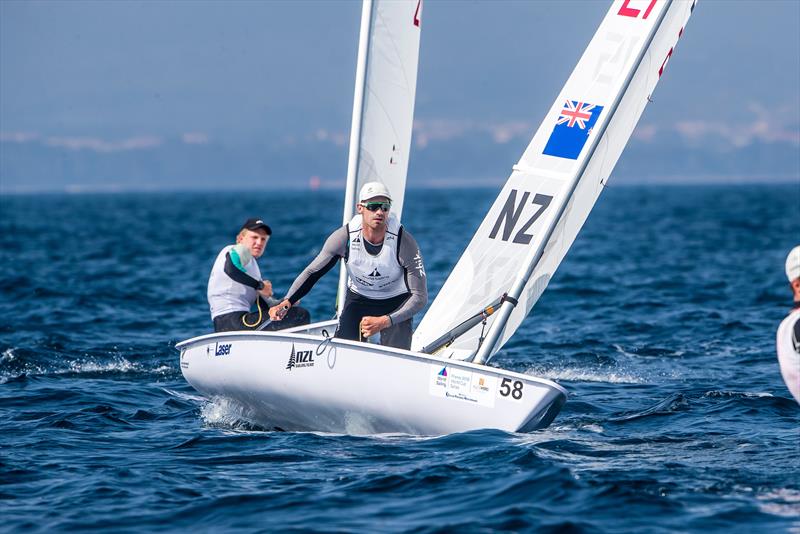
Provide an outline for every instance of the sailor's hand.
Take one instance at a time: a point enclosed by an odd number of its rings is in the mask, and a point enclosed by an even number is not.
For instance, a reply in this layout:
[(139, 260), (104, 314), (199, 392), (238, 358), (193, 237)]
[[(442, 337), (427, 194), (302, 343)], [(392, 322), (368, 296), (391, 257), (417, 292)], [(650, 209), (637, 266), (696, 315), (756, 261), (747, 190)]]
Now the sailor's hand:
[(273, 294), (272, 283), (268, 280), (264, 280), (262, 281), (263, 285), (263, 288), (259, 290), (259, 293), (266, 298), (270, 298)]
[(274, 321), (279, 321), (283, 319), (291, 306), (292, 306), (288, 299), (284, 299), (282, 302), (275, 306), (270, 308), (269, 313), (270, 319)]
[(391, 321), (388, 315), (377, 317), (367, 316), (363, 317), (360, 324), (360, 329), (363, 337), (367, 338), (390, 326), (391, 326)]

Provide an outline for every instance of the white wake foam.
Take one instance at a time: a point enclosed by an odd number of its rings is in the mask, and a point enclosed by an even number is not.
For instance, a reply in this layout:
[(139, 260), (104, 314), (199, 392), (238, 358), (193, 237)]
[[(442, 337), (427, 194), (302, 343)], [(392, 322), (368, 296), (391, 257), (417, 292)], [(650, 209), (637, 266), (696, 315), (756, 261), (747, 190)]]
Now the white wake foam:
[(583, 382), (598, 382), (628, 384), (644, 384), (649, 382), (644, 378), (630, 373), (623, 372), (616, 370), (594, 369), (568, 368), (540, 368), (534, 367), (523, 372), (527, 375), (553, 380), (557, 380)]
[(177, 398), (183, 400), (187, 400), (197, 402), (202, 402), (206, 401), (206, 398), (202, 396), (189, 394), (172, 390), (167, 388), (161, 387), (160, 389), (165, 392), (169, 395)]
[[(60, 360), (51, 365), (44, 365), (37, 363), (19, 361), (13, 347), (0, 354), (0, 385), (12, 379), (22, 375), (47, 376), (56, 376), (68, 374), (78, 374), (93, 373), (97, 374), (112, 373), (148, 373), (164, 375), (172, 371), (171, 367), (163, 364), (157, 367), (150, 368), (140, 363), (133, 362), (121, 356), (115, 356), (109, 360), (84, 359)], [(18, 360), (17, 364), (14, 369), (3, 369), (3, 365)]]
[(234, 430), (250, 430), (253, 425), (252, 421), (248, 415), (248, 410), (238, 403), (232, 400), (222, 397), (214, 397), (201, 407), (201, 417), (206, 425), (213, 427)]
[(77, 373), (97, 373), (116, 372), (125, 373), (133, 371), (142, 371), (141, 365), (133, 363), (121, 357), (108, 362), (99, 362), (91, 360), (83, 361), (78, 360), (70, 362), (67, 369), (55, 371), (54, 374)]
[(15, 359), (16, 356), (13, 350), (13, 348), (7, 348), (0, 356), (0, 364), (4, 363), (9, 362)]

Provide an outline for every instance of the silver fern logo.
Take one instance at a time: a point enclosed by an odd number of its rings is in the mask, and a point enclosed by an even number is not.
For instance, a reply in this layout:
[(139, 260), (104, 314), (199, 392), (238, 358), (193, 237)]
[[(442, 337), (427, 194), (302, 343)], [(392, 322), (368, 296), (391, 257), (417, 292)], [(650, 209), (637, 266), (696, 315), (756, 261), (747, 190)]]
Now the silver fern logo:
[(286, 368), (287, 370), (291, 370), (296, 364), (296, 356), (295, 347), (293, 343), (292, 346), (290, 355)]
[(291, 370), (296, 367), (298, 368), (307, 367), (313, 367), (315, 363), (313, 359), (313, 350), (301, 351), (297, 351), (293, 343), (286, 367), (287, 370)]

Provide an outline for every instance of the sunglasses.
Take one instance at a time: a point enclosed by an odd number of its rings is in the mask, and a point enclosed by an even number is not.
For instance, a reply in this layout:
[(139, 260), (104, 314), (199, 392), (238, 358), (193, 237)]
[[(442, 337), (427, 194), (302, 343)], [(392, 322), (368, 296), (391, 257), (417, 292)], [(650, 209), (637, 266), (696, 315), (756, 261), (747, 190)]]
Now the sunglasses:
[(387, 213), (391, 209), (391, 202), (368, 202), (361, 204), (364, 208), (372, 212), (376, 212), (380, 209)]

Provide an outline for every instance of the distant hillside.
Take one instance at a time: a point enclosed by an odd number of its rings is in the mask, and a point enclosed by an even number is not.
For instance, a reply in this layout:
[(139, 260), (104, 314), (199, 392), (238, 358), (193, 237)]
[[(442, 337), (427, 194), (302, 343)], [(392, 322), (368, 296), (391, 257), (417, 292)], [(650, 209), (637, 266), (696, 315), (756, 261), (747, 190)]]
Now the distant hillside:
[[(82, 138), (67, 139), (5, 134), (0, 140), (0, 192), (196, 189), (301, 189), (309, 187), (310, 177), (318, 177), (322, 187), (340, 187), (345, 180), (347, 156), (346, 135), (317, 134), (308, 138), (277, 141), (255, 140), (249, 145), (231, 145), (197, 136), (172, 139), (138, 138), (113, 142)], [(796, 137), (772, 138), (755, 135), (738, 139), (724, 132), (701, 128), (690, 132), (642, 127), (637, 132), (619, 161), (612, 179), (614, 183), (760, 181), (800, 181), (800, 146)], [(440, 135), (424, 124), (416, 129), (410, 164), (409, 186), (477, 185), (503, 182), (527, 145), (533, 130), (531, 125), (517, 125), (511, 133), (487, 127), (451, 129)]]

